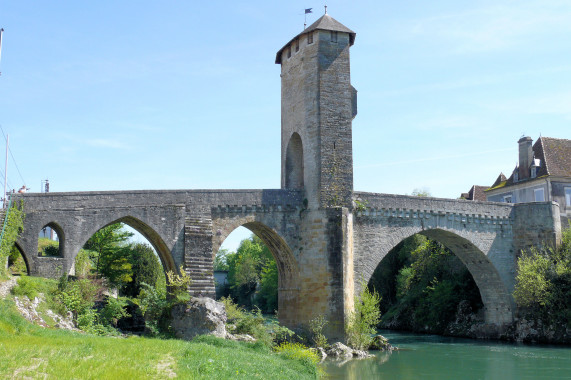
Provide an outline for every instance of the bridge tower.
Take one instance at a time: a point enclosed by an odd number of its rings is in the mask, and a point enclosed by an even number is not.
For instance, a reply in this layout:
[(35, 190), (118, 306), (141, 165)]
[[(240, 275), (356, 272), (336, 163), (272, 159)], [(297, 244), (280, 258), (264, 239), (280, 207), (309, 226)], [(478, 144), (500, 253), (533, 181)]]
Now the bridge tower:
[(299, 282), (296, 291), (298, 302), (292, 319), (305, 324), (317, 315), (325, 315), (329, 321), (327, 334), (331, 337), (343, 337), (346, 317), (353, 309), (354, 296), (352, 198), (353, 192), (352, 121), (356, 114), (356, 91), (350, 84), (350, 49), (357, 34), (326, 14), (295, 37), (276, 53), (276, 63), (281, 65), (281, 189), (299, 189), (303, 194), (303, 208), (300, 213), (299, 230), (295, 249), (299, 266)]
[(349, 48), (353, 45), (356, 34), (327, 14), (325, 14), (284, 46), (276, 55), (276, 63), (281, 65), (281, 187), (303, 189), (310, 209), (330, 207), (352, 207), (353, 175), (352, 148), (352, 120), (356, 114), (356, 91), (350, 84), (350, 59)]

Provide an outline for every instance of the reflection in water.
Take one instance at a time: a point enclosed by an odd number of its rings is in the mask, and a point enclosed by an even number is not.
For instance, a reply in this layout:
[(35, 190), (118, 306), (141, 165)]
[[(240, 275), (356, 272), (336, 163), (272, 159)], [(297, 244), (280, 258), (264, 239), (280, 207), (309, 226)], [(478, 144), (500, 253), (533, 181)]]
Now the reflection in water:
[(571, 347), (538, 346), (442, 337), (430, 335), (404, 334), (385, 331), (381, 333), (400, 349), (391, 353), (377, 352), (374, 358), (341, 362), (327, 359), (323, 365), (330, 379), (469, 379), (497, 379), (501, 380), (532, 379), (571, 379)]

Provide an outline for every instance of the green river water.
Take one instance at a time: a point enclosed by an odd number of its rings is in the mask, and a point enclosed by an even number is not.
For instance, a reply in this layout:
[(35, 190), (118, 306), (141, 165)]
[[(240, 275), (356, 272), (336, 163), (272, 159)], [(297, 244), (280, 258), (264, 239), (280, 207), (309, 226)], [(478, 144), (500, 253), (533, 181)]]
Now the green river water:
[(407, 333), (380, 331), (392, 344), (401, 350), (390, 353), (377, 353), (374, 358), (349, 361), (343, 364), (328, 360), (322, 365), (330, 379), (388, 379), (392, 380), (405, 379), (475, 379), (521, 380), (526, 379), (571, 379), (571, 347), (505, 343), (493, 341), (484, 341)]

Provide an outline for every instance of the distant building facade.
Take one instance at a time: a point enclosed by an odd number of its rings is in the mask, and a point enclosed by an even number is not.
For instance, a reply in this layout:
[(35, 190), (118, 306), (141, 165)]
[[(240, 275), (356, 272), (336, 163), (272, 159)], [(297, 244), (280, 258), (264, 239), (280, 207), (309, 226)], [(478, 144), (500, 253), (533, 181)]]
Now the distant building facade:
[(562, 227), (567, 227), (571, 216), (571, 140), (546, 137), (539, 137), (534, 144), (531, 138), (526, 136), (521, 138), (518, 142), (519, 146), (519, 156), (518, 163), (508, 178), (501, 173), (491, 187), (485, 191), (487, 201), (518, 203), (553, 201), (557, 202), (560, 207)]

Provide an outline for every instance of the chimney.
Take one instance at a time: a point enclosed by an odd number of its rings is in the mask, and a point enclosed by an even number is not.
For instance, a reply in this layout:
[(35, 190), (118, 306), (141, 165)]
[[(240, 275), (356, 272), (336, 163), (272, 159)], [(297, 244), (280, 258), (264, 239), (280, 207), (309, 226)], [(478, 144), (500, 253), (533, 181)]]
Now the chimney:
[(519, 180), (526, 179), (530, 177), (530, 167), (533, 159), (532, 140), (528, 135), (524, 137), (520, 138), (518, 142), (519, 146)]

